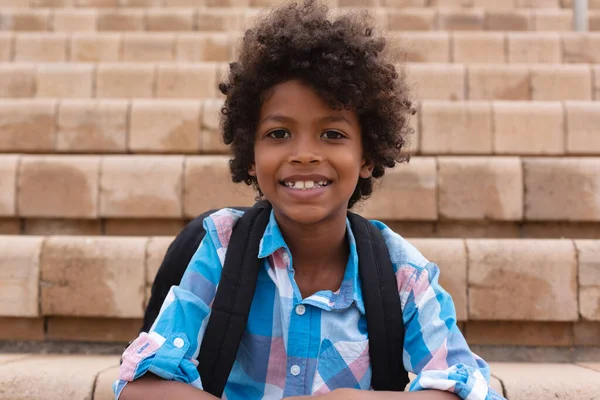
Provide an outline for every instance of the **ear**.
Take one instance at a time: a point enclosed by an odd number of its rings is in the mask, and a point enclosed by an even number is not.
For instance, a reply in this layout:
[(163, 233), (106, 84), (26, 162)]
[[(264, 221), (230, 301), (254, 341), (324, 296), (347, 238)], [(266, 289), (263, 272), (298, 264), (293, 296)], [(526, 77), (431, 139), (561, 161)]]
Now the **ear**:
[(248, 175), (255, 177), (256, 177), (256, 172), (255, 163), (252, 163), (248, 169)]
[(361, 167), (359, 174), (360, 178), (366, 179), (370, 177), (371, 177), (372, 171), (373, 173), (374, 166), (372, 162), (367, 162), (367, 161), (363, 159)]

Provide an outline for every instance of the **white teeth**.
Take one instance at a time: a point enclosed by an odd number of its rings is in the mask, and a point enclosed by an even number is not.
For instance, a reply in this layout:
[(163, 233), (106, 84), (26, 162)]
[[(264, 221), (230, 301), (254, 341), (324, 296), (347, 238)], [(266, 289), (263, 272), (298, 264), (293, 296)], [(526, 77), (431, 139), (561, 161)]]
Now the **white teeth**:
[(316, 181), (299, 181), (293, 182), (285, 181), (284, 184), (286, 187), (298, 190), (308, 190), (322, 187), (327, 186), (328, 182), (326, 181), (314, 182)]

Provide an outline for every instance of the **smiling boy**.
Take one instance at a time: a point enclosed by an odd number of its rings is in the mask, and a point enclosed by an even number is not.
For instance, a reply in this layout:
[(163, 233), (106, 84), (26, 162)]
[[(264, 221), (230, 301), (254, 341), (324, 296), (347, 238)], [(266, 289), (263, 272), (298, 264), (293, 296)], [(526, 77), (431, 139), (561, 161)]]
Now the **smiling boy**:
[[(233, 156), (230, 165), (233, 180), (255, 186), (260, 198), (271, 206), (271, 216), (260, 244), (258, 257), (262, 262), (246, 328), (223, 394), (226, 399), (275, 399), (310, 396), (326, 399), (502, 399), (489, 386), (488, 364), (471, 352), (457, 326), (453, 300), (438, 284), (439, 270), (403, 238), (378, 221), (371, 222), (383, 235), (394, 270), (405, 329), (403, 356), (405, 369), (417, 375), (408, 392), (370, 392), (372, 376), (363, 292), (359, 275), (357, 247), (348, 216), (349, 208), (372, 193), (374, 180), (406, 158), (401, 151), (410, 132), (408, 121), (412, 109), (406, 84), (385, 53), (385, 39), (375, 36), (369, 21), (363, 14), (348, 14), (332, 21), (328, 19), (327, 9), (310, 0), (303, 5), (283, 5), (246, 32), (238, 62), (231, 64), (229, 79), (219, 87), (226, 96), (222, 119), (225, 144), (231, 145)], [(114, 393), (122, 400), (145, 399), (210, 399), (197, 369), (197, 360), (227, 252), (240, 249), (228, 249), (231, 233), (243, 212), (224, 208), (204, 220), (205, 236), (190, 262), (179, 286), (172, 287), (150, 332), (141, 334), (126, 350)]]

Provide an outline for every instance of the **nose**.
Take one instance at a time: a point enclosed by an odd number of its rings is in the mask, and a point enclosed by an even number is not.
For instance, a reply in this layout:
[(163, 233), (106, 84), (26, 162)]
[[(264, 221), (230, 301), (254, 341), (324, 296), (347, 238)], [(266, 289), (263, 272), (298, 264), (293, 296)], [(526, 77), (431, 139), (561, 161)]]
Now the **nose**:
[(296, 140), (292, 140), (292, 144), (293, 148), (288, 160), (291, 164), (305, 164), (316, 165), (320, 164), (323, 160), (319, 146), (309, 135), (297, 135)]

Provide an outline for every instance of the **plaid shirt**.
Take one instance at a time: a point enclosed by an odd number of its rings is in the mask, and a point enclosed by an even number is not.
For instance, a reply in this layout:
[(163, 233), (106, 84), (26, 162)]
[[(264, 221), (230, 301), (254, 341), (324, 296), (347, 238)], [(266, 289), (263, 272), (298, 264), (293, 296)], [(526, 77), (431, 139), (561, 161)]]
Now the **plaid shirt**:
[[(260, 270), (246, 330), (223, 395), (226, 399), (279, 399), (286, 396), (321, 394), (343, 387), (370, 390), (371, 372), (365, 311), (358, 271), (358, 257), (353, 235), (348, 223), (350, 255), (341, 287), (335, 292), (324, 290), (303, 299), (295, 282), (292, 257), (272, 213), (260, 244), (259, 257), (264, 259), (264, 268)], [(405, 327), (404, 367), (418, 376), (409, 387), (411, 391), (434, 389), (451, 391), (466, 400), (503, 399), (489, 387), (489, 367), (483, 360), (471, 352), (456, 324), (455, 310), (451, 297), (438, 284), (438, 267), (424, 258), (414, 247), (382, 223), (372, 221), (382, 232), (388, 246), (397, 280)], [(118, 379), (113, 386), (117, 399), (126, 384), (140, 377), (149, 371), (165, 379), (181, 381), (201, 389), (202, 383), (197, 370), (197, 358), (219, 280), (233, 226), (244, 213), (224, 208), (204, 220), (204, 227), (207, 233), (191, 260), (179, 286), (172, 287), (150, 332), (141, 334), (124, 353)]]

